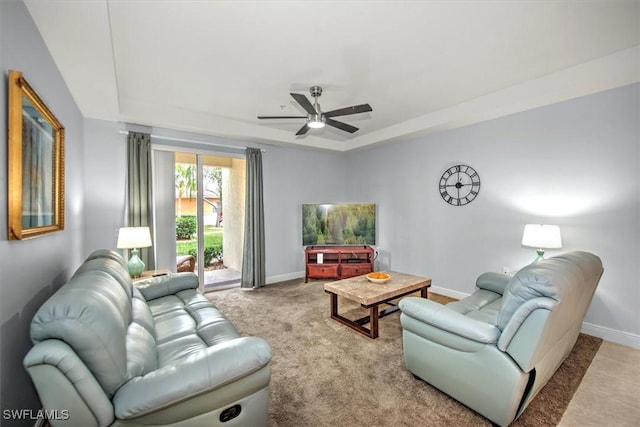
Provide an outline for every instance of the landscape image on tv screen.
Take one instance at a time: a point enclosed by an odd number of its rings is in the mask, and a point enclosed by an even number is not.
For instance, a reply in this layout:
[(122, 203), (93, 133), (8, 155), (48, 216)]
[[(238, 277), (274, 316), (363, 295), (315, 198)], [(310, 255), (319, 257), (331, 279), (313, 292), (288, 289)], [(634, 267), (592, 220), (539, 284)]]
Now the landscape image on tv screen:
[(375, 245), (375, 239), (376, 205), (371, 204), (302, 204), (303, 245), (307, 246), (314, 245)]

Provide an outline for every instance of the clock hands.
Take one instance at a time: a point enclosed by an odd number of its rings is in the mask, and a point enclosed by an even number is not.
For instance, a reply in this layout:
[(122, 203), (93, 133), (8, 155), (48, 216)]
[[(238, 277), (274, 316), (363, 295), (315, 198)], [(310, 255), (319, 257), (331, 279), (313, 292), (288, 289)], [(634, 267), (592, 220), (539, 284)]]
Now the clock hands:
[(460, 199), (460, 189), (466, 186), (470, 186), (474, 184), (472, 183), (468, 183), (464, 184), (460, 181), (459, 181), (454, 184), (445, 184), (444, 187), (455, 187), (457, 191), (457, 199)]

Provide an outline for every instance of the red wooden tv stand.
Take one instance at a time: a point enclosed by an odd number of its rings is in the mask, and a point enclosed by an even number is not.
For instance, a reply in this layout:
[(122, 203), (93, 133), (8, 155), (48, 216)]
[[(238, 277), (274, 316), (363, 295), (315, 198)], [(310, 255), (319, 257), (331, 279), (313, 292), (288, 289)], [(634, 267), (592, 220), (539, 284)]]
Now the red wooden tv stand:
[(337, 279), (339, 280), (369, 273), (373, 271), (374, 256), (374, 251), (370, 246), (362, 245), (353, 245), (349, 246), (308, 246), (305, 250), (305, 284), (309, 278), (318, 279)]

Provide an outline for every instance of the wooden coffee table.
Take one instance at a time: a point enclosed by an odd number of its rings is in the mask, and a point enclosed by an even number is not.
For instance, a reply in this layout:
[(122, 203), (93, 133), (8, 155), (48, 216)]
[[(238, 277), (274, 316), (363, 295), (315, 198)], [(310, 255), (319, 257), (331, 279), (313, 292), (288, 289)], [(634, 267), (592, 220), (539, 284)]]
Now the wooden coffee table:
[[(379, 336), (378, 319), (399, 310), (398, 306), (390, 301), (420, 290), (422, 298), (427, 298), (428, 289), (431, 285), (431, 279), (392, 271), (388, 273), (391, 277), (385, 284), (378, 284), (369, 282), (365, 275), (345, 279), (324, 284), (324, 290), (330, 295), (330, 302), (331, 318), (373, 339)], [(362, 307), (370, 310), (370, 314), (362, 318), (355, 320), (348, 319), (338, 314), (338, 296), (360, 303)], [(392, 306), (379, 312), (379, 304), (386, 304)], [(365, 328), (366, 323), (370, 323), (370, 328)]]

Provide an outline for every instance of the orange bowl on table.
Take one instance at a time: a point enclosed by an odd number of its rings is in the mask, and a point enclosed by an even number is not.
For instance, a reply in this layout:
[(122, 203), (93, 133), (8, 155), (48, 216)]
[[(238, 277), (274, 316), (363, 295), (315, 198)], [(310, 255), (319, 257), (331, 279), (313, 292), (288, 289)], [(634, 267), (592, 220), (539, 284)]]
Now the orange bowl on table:
[(366, 276), (368, 280), (374, 283), (378, 283), (379, 284), (384, 283), (388, 280), (389, 280), (390, 276), (389, 274), (381, 272), (374, 272), (367, 274), (367, 276)]

